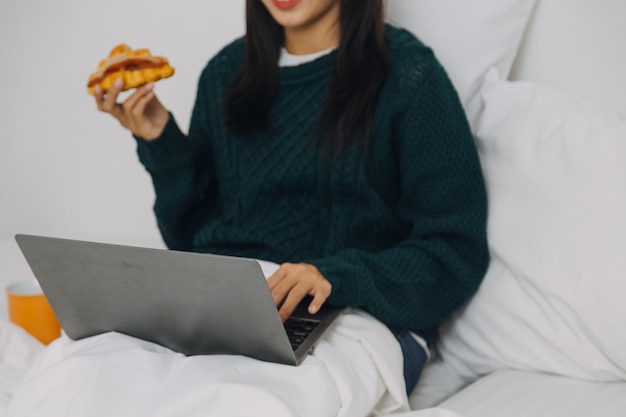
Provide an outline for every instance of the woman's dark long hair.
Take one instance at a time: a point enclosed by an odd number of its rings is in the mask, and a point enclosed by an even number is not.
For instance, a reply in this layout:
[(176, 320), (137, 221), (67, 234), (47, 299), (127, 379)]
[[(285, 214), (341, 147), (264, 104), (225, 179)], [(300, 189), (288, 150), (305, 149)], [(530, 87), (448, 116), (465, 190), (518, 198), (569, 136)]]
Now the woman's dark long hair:
[[(385, 37), (383, 0), (340, 0), (340, 41), (337, 51), (336, 65), (325, 107), (319, 122), (317, 140), (326, 137), (325, 152), (329, 155), (339, 155), (353, 144), (365, 152), (368, 146), (377, 96), (388, 72), (387, 46)], [(282, 27), (276, 23), (260, 0), (247, 0), (246, 8), (247, 24), (245, 65), (225, 91), (224, 98), (227, 125), (233, 130), (249, 134), (256, 130), (269, 128), (267, 118), (276, 95), (279, 73), (278, 62), (284, 35)]]

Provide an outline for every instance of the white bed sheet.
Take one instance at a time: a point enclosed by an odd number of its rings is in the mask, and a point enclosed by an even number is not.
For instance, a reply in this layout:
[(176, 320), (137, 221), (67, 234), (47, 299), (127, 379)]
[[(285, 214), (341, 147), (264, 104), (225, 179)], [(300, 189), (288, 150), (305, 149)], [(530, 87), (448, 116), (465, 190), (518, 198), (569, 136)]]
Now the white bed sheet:
[[(298, 367), (276, 365), (238, 356), (207, 356), (187, 358), (156, 345), (116, 333), (110, 333), (79, 341), (72, 341), (64, 336), (46, 348), (20, 328), (8, 322), (5, 296), (0, 302), (0, 417), (47, 416), (135, 416), (199, 415), (228, 416), (233, 415), (312, 416), (321, 417), (328, 416), (407, 415), (419, 417), (457, 417), (454, 413), (437, 408), (410, 413), (402, 376), (401, 351), (395, 338), (384, 325), (364, 311), (354, 310), (342, 317), (316, 348), (314, 354)], [(0, 258), (2, 265), (0, 283), (3, 287), (13, 281), (32, 279), (32, 274), (12, 239), (0, 239)], [(277, 266), (266, 262), (260, 262), (266, 276), (271, 274)]]
[(396, 340), (384, 325), (365, 312), (355, 309), (341, 317), (316, 348), (313, 354), (297, 367), (272, 364), (241, 356), (218, 355), (187, 357), (157, 345), (117, 333), (109, 333), (77, 341), (63, 336), (42, 351), (38, 348), (27, 358), (7, 390), (6, 413), (0, 413), (10, 417), (135, 416), (274, 416), (322, 417), (329, 416), (408, 415), (418, 417), (455, 417), (452, 412), (436, 408), (410, 413), (404, 389), (400, 348)]
[(5, 416), (14, 392), (17, 387), (22, 382), (33, 363), (44, 352), (44, 345), (31, 336), (19, 327), (8, 322), (4, 317), (0, 319), (0, 416)]
[(510, 370), (496, 372), (480, 379), (442, 403), (441, 407), (460, 413), (465, 417), (591, 417), (626, 417), (626, 382), (614, 383), (596, 383), (540, 373)]

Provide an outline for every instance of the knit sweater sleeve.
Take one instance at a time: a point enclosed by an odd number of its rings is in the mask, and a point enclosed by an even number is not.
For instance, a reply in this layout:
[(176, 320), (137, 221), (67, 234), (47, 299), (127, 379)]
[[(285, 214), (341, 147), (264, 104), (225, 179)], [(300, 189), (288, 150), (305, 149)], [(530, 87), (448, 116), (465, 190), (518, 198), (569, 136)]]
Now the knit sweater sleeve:
[(394, 246), (377, 253), (347, 248), (329, 257), (312, 261), (333, 286), (329, 302), (338, 305), (361, 306), (393, 328), (411, 330), (428, 337), (441, 322), (460, 308), (477, 289), (485, 273), (489, 258), (486, 240), (486, 193), (479, 159), (468, 123), (455, 91), (443, 69), (437, 63), (422, 79), (411, 101), (398, 124), (396, 142), (401, 174), (401, 196), (396, 211), (410, 229), (405, 239)]
[(193, 111), (188, 136), (182, 132), (171, 114), (162, 134), (156, 140), (146, 141), (136, 137), (139, 159), (151, 176), (156, 196), (154, 210), (159, 228), (165, 243), (169, 249), (186, 250), (193, 250), (193, 237), (203, 217), (212, 207), (212, 199), (209, 198), (212, 187), (212, 176), (207, 137), (210, 135), (205, 116), (207, 109), (207, 84), (204, 80), (206, 70), (200, 79), (196, 101)]

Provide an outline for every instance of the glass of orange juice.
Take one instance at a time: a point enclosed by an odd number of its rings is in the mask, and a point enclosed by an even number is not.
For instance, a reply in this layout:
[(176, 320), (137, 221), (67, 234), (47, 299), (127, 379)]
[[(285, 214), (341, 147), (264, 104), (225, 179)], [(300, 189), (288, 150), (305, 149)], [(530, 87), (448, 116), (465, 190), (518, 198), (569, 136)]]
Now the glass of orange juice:
[(36, 280), (31, 280), (13, 283), (7, 287), (7, 292), (9, 316), (9, 320), (15, 324), (21, 327), (41, 342), (46, 345), (50, 343), (61, 335), (61, 327), (50, 305), (41, 288)]

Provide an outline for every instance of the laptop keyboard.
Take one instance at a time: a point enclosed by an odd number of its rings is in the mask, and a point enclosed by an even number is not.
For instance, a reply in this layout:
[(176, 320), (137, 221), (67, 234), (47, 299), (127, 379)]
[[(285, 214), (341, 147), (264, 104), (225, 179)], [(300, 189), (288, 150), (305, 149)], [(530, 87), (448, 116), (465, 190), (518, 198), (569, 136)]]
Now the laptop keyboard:
[(297, 318), (288, 318), (284, 324), (287, 333), (293, 350), (295, 351), (312, 332), (316, 328), (320, 321)]

